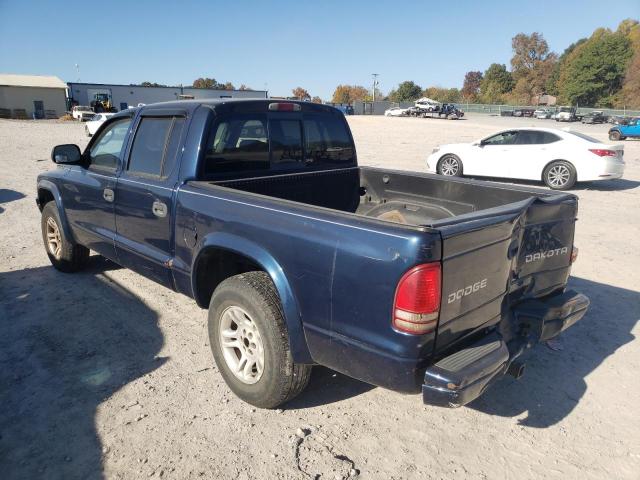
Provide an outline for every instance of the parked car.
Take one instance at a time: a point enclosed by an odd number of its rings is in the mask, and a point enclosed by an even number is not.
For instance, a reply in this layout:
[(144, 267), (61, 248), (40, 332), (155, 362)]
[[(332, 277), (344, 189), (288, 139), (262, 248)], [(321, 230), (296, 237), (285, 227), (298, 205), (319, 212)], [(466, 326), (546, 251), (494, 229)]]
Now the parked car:
[(387, 116), (407, 116), (407, 110), (409, 109), (397, 107), (393, 107), (386, 110), (385, 109), (384, 115)]
[(454, 104), (443, 103), (441, 107), (440, 111), (438, 112), (439, 116), (444, 116), (449, 119), (459, 119), (464, 117), (464, 112), (460, 109)]
[(500, 116), (505, 117), (510, 117), (514, 116), (514, 110), (501, 110), (500, 112)]
[(612, 127), (609, 131), (609, 140), (615, 141), (624, 140), (628, 138), (640, 138), (640, 117), (635, 117), (630, 120), (625, 124), (619, 125)]
[(513, 112), (513, 116), (516, 117), (532, 117), (534, 114), (534, 109), (520, 108), (519, 109), (515, 109)]
[(93, 251), (193, 299), (208, 312), (208, 341), (220, 374), (239, 398), (259, 407), (274, 408), (298, 395), (309, 382), (312, 365), (319, 364), (369, 383), (405, 392), (422, 392), (424, 403), (458, 407), (476, 398), (504, 374), (522, 375), (521, 352), (534, 344), (554, 337), (584, 316), (590, 300), (566, 286), (576, 251), (573, 246), (576, 196), (461, 179), (359, 166), (351, 133), (344, 115), (332, 107), (306, 102), (262, 100), (205, 100), (168, 102), (117, 113), (101, 126), (82, 154), (76, 145), (58, 145), (51, 154), (58, 168), (39, 175), (36, 186), (44, 246), (53, 267), (66, 272), (80, 271)]
[(432, 99), (425, 97), (423, 97), (415, 101), (415, 107), (423, 110), (429, 112), (436, 112), (440, 110), (442, 103)]
[(88, 106), (73, 106), (71, 113), (73, 118), (82, 121), (86, 121), (92, 118), (95, 114), (93, 110)]
[(538, 109), (534, 111), (533, 116), (538, 119), (548, 119), (552, 118), (553, 113), (550, 109), (544, 108), (542, 109)]
[(558, 122), (572, 122), (580, 120), (581, 117), (577, 115), (575, 107), (560, 107), (556, 113), (554, 119)]
[(90, 120), (87, 121), (85, 125), (85, 131), (86, 135), (90, 137), (94, 135), (101, 125), (109, 118), (115, 114), (111, 113), (100, 113), (98, 114), (93, 114)]
[(543, 128), (525, 128), (502, 131), (473, 143), (444, 145), (435, 149), (428, 159), (427, 164), (428, 171), (450, 176), (465, 175), (534, 180), (541, 180), (552, 189), (565, 190), (573, 187), (577, 181), (591, 181), (621, 178), (624, 172), (623, 145), (609, 145), (578, 132)]
[(608, 117), (604, 115), (604, 111), (593, 111), (583, 116), (581, 120), (583, 124), (592, 124), (607, 123)]
[(631, 119), (631, 117), (622, 115), (613, 115), (609, 117), (608, 122), (609, 123), (616, 125), (624, 125), (628, 124)]

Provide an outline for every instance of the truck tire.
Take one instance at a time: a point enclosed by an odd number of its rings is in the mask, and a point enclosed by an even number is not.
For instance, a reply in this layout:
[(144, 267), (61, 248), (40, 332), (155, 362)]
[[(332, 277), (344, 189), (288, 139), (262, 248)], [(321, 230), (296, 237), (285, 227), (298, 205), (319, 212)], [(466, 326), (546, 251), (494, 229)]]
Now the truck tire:
[(575, 169), (572, 164), (566, 161), (554, 161), (545, 167), (543, 174), (543, 182), (550, 188), (556, 190), (566, 190), (572, 188), (575, 184), (577, 180), (577, 175)]
[(447, 154), (442, 157), (439, 161), (437, 167), (437, 173), (441, 175), (448, 176), (455, 176), (462, 177), (463, 167), (462, 162), (458, 156), (453, 154)]
[(614, 131), (609, 132), (609, 139), (613, 141), (618, 141), (622, 139), (624, 137), (622, 137), (620, 132), (616, 130), (612, 130)]
[(272, 280), (265, 272), (253, 271), (228, 278), (219, 284), (211, 298), (208, 316), (208, 330), (210, 345), (217, 366), (229, 388), (243, 401), (260, 408), (275, 408), (297, 396), (308, 385), (312, 366), (294, 363), (291, 355), (286, 325), (279, 298)]
[(43, 240), (46, 252), (52, 265), (58, 270), (67, 273), (71, 273), (81, 270), (87, 262), (90, 253), (89, 249), (81, 245), (73, 243), (65, 234), (55, 202), (51, 201), (44, 206), (41, 216), (41, 227)]

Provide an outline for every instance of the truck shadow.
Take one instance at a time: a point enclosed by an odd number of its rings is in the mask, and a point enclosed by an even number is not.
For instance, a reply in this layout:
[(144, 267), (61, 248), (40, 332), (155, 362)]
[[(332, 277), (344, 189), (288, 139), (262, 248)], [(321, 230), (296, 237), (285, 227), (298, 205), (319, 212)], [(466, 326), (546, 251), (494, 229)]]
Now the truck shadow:
[(0, 214), (4, 212), (3, 204), (18, 200), (20, 200), (26, 196), (22, 193), (17, 191), (6, 189), (0, 189)]
[(543, 345), (537, 345), (532, 353), (524, 358), (527, 365), (524, 377), (519, 381), (506, 377), (493, 386), (482, 396), (467, 406), (484, 413), (506, 417), (520, 416), (526, 412), (527, 416), (519, 421), (521, 425), (536, 428), (545, 428), (557, 423), (570, 414), (587, 391), (586, 378), (621, 347), (634, 340), (633, 328), (640, 319), (640, 292), (633, 291), (578, 278), (572, 277), (568, 285), (587, 295), (591, 301), (590, 309), (582, 320), (560, 335), (563, 351), (554, 351)]
[(72, 478), (95, 479), (103, 478), (102, 468), (103, 450), (95, 425), (98, 405), (125, 385), (160, 367), (164, 361), (156, 356), (163, 344), (163, 337), (157, 323), (158, 315), (134, 295), (103, 273), (115, 265), (93, 256), (88, 271), (72, 275), (59, 273), (51, 267), (40, 267), (0, 273), (0, 442), (0, 461), (3, 479), (48, 478)]

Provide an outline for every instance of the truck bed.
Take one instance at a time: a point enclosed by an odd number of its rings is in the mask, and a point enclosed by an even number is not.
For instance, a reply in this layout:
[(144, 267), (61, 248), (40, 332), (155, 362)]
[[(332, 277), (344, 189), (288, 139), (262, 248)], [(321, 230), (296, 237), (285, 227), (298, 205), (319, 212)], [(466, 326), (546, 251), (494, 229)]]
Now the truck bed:
[[(445, 178), (437, 175), (397, 171), (366, 167), (351, 168), (287, 174), (243, 179), (205, 182), (209, 184), (340, 211), (390, 222), (419, 227), (450, 224), (455, 218), (462, 216), (461, 221), (480, 216), (477, 212), (491, 210), (537, 197), (567, 196), (565, 194), (551, 193), (542, 190), (513, 187), (505, 188), (497, 184), (460, 179)], [(498, 213), (492, 210), (490, 214)]]

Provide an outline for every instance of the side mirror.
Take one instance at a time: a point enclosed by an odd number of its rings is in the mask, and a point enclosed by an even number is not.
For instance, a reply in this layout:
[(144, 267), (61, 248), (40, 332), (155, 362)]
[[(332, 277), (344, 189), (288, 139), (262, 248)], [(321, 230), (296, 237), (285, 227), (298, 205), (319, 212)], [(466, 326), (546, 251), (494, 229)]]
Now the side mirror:
[(484, 145), (482, 141), (475, 141), (477, 142), (473, 142), (472, 145), (473, 146), (479, 147), (483, 147)]
[(78, 146), (74, 144), (62, 144), (54, 147), (51, 154), (52, 161), (57, 164), (74, 164), (80, 162), (81, 158), (81, 154), (80, 150)]

